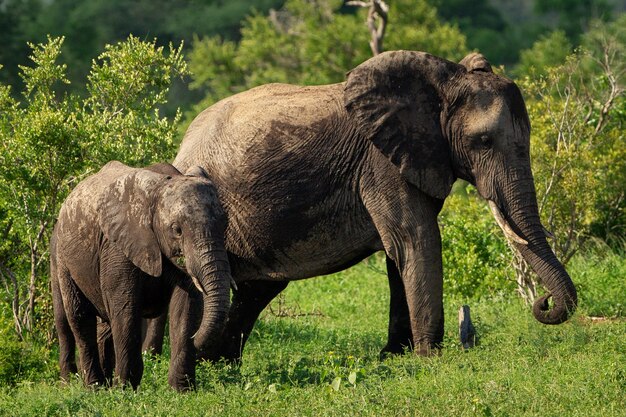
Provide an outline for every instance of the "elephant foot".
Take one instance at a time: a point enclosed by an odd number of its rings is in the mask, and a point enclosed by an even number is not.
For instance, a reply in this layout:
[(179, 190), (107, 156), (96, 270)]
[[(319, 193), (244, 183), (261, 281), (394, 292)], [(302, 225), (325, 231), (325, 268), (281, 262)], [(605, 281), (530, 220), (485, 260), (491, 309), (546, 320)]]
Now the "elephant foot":
[(99, 389), (109, 387), (109, 386), (104, 378), (90, 378), (84, 381), (86, 386), (92, 389)]
[(413, 349), (409, 343), (405, 344), (395, 343), (389, 343), (379, 352), (379, 358), (381, 361), (390, 358), (390, 357), (403, 355), (407, 352), (409, 352)]
[(196, 387), (195, 376), (187, 375), (183, 375), (179, 376), (168, 376), (168, 382), (171, 387), (178, 392), (187, 392), (195, 390)]
[(60, 372), (60, 377), (62, 382), (65, 383), (69, 383), (71, 379), (71, 375), (77, 374), (78, 372), (77, 366), (75, 363), (71, 363), (64, 366), (63, 367)]
[(442, 348), (441, 343), (422, 342), (417, 344), (414, 350), (415, 354), (417, 355), (426, 357), (439, 356), (441, 355), (441, 350)]

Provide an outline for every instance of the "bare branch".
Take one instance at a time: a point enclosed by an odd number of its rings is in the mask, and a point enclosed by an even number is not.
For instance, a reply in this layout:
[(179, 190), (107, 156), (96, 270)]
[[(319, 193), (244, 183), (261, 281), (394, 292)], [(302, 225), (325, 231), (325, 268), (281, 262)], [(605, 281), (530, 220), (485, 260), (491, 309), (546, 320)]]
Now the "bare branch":
[(350, 6), (366, 8), (371, 6), (371, 3), (362, 1), (349, 1), (345, 3), (347, 4), (345, 5)]
[(374, 56), (380, 54), (383, 50), (383, 41), (387, 24), (389, 7), (383, 0), (371, 0), (370, 2), (358, 1), (349, 1), (345, 3), (347, 5), (365, 8), (369, 8), (367, 23), (369, 30), (371, 34), (370, 47)]

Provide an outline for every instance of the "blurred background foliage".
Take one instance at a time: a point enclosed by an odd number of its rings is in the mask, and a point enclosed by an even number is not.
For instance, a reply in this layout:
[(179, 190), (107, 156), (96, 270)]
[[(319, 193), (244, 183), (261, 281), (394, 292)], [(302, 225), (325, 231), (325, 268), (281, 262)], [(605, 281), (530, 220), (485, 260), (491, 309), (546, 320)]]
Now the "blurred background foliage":
[[(344, 5), (341, 0), (195, 0), (191, 1), (63, 0), (0, 0), (0, 283), (0, 354), (12, 359), (0, 371), (0, 381), (15, 382), (16, 375), (27, 378), (27, 370), (54, 340), (48, 284), (48, 238), (61, 201), (78, 181), (112, 158), (135, 166), (173, 158), (186, 126), (199, 111), (225, 97), (269, 81), (316, 85), (344, 81), (346, 72), (371, 56), (365, 10)], [(624, 137), (626, 118), (625, 82), (626, 2), (615, 0), (391, 0), (384, 48), (422, 50), (456, 61), (475, 49), (522, 87), (532, 123), (532, 161), (542, 220), (557, 238), (552, 243), (579, 286), (582, 314), (623, 316), (626, 299), (624, 288), (626, 149)], [(446, 297), (462, 301), (508, 296), (517, 292), (532, 299), (535, 276), (512, 254), (484, 204), (470, 185), (458, 182), (441, 215), (444, 256)]]

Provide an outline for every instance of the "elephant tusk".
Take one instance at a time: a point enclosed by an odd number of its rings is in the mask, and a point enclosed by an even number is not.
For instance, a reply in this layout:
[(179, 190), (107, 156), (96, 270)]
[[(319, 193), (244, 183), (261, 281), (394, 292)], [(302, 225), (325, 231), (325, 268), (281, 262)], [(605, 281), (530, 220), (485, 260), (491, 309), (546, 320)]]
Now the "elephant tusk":
[(238, 288), (236, 283), (234, 279), (231, 276), (230, 285), (231, 287), (234, 291), (238, 291)]
[(543, 226), (543, 230), (546, 237), (550, 239), (554, 240), (556, 239), (554, 235), (554, 234), (544, 227)]
[(202, 285), (202, 284), (196, 277), (192, 275), (191, 277), (194, 284), (200, 292), (206, 295), (208, 295), (207, 291), (205, 289)]
[(504, 218), (500, 210), (494, 201), (488, 200), (489, 206), (495, 218), (497, 223), (504, 233), (507, 238), (516, 243), (523, 245), (528, 245), (527, 241), (515, 233), (507, 222)]

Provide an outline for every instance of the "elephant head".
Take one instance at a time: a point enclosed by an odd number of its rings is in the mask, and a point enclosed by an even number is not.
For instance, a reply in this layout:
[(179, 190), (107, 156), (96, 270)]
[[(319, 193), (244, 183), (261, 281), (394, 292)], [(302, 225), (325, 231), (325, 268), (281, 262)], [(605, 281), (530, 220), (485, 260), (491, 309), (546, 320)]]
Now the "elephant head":
[(220, 336), (230, 302), (230, 285), (232, 280), (227, 255), (224, 244), (225, 214), (222, 208), (215, 188), (202, 169), (194, 169), (184, 176), (171, 165), (165, 171), (162, 163), (160, 166), (134, 170), (120, 177), (104, 191), (100, 198), (99, 224), (106, 238), (115, 243), (133, 264), (149, 275), (157, 277), (162, 274), (164, 256), (190, 276), (194, 284), (203, 295), (203, 312), (200, 327), (194, 338), (194, 343), (198, 349)]
[[(540, 278), (549, 293), (534, 302), (533, 313), (538, 321), (548, 324), (557, 324), (566, 321), (577, 305), (577, 294), (571, 279), (547, 243), (544, 229), (540, 222), (529, 153), (530, 123), (521, 93), (513, 82), (492, 72), (491, 66), (481, 54), (472, 53), (457, 64), (422, 52), (396, 51), (381, 54), (349, 72), (344, 94), (344, 101), (348, 114), (354, 119), (362, 134), (397, 167), (404, 178), (430, 196), (443, 200), (448, 195), (455, 178), (462, 178), (475, 185), (480, 195), (486, 199), (499, 225)], [(547, 301), (551, 295), (554, 306), (549, 306)]]

